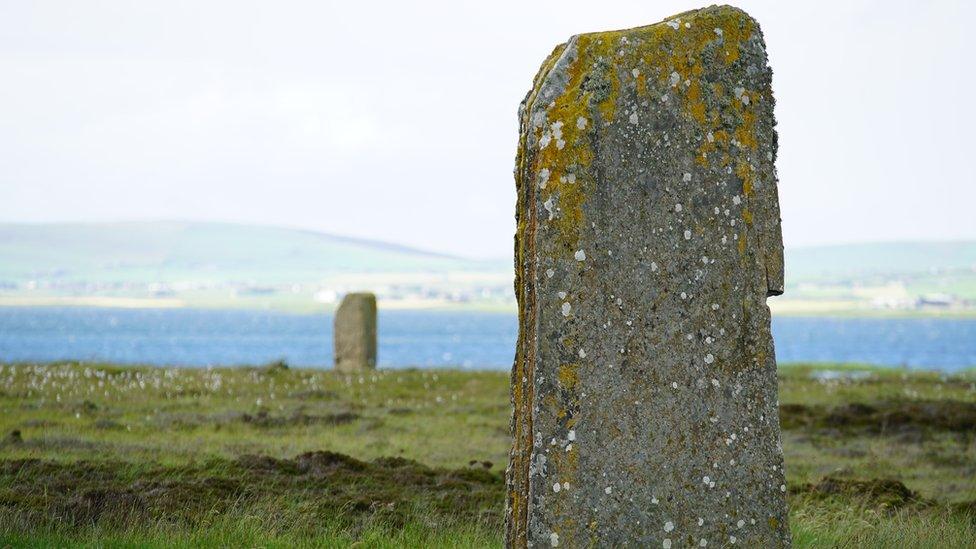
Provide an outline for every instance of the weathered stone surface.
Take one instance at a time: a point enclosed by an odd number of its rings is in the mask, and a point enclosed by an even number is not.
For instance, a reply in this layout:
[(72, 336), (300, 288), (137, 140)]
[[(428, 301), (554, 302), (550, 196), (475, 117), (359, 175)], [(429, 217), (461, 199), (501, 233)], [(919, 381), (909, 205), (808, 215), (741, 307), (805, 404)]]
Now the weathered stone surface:
[(773, 547), (790, 545), (777, 409), (776, 367), (766, 298), (783, 292), (783, 258), (774, 160), (776, 152), (770, 70), (759, 25), (744, 12), (730, 7), (713, 7), (677, 15), (659, 24), (620, 31), (577, 35), (556, 49), (545, 62), (520, 110), (521, 132), (517, 162), (516, 292), (519, 300), (520, 334), (512, 375), (514, 443), (508, 471), (507, 538), (509, 546), (633, 546), (650, 547), (721, 546)]
[(349, 372), (375, 368), (377, 353), (377, 308), (375, 295), (371, 293), (351, 293), (344, 296), (336, 312), (334, 322), (334, 345), (335, 367), (336, 371)]

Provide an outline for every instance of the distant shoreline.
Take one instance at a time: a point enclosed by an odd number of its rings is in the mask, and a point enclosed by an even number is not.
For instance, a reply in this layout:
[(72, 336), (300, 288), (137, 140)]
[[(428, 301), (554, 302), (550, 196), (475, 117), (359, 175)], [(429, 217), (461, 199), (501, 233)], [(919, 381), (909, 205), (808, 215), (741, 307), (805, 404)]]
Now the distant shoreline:
[[(85, 307), (115, 309), (146, 309), (249, 310), (277, 312), (291, 314), (320, 314), (334, 312), (334, 304), (310, 303), (269, 304), (265, 303), (194, 302), (176, 298), (125, 297), (107, 296), (42, 296), (32, 297), (0, 295), (0, 307)], [(916, 310), (862, 308), (848, 302), (838, 301), (791, 300), (776, 297), (768, 301), (772, 314), (777, 317), (904, 318), (976, 319), (976, 309)], [(516, 304), (484, 302), (480, 303), (453, 303), (441, 300), (381, 300), (379, 304), (381, 310), (446, 312), (499, 313), (517, 314)]]

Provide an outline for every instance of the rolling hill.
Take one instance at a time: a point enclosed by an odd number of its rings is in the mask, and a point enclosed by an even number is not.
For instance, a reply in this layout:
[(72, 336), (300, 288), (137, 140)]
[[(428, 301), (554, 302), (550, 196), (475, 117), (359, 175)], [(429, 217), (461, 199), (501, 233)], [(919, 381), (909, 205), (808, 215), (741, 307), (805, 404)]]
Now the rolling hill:
[(316, 281), (332, 275), (347, 273), (441, 273), (451, 271), (482, 271), (500, 268), (503, 262), (479, 262), (386, 243), (285, 228), (218, 223), (180, 222), (126, 222), (120, 223), (0, 224), (0, 281), (21, 282), (40, 279), (67, 282), (175, 282), (191, 280), (213, 282), (247, 281), (258, 284), (298, 283)]
[[(385, 306), (418, 307), (441, 306), (471, 306), (512, 309), (514, 302), (511, 259), (480, 261), (434, 253), (387, 243), (286, 228), (221, 223), (180, 222), (131, 222), (119, 223), (0, 224), (0, 305), (77, 304), (144, 306), (269, 307), (303, 310), (328, 306), (345, 291), (366, 288), (377, 292)], [(787, 249), (787, 294), (770, 302), (774, 310), (803, 313), (903, 311), (976, 311), (976, 241), (874, 243)]]

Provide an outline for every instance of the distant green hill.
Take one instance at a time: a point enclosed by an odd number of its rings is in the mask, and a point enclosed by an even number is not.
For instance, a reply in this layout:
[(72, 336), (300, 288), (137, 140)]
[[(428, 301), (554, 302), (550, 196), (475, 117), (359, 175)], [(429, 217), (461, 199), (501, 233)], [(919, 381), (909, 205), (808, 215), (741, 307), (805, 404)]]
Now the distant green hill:
[[(43, 278), (60, 280), (162, 282), (191, 279), (244, 280), (265, 283), (303, 282), (341, 273), (435, 273), (451, 271), (511, 271), (511, 260), (479, 261), (428, 252), (387, 243), (284, 228), (222, 223), (182, 222), (125, 222), (117, 223), (0, 224), (0, 281), (19, 281)], [(793, 282), (840, 281), (878, 276), (927, 274), (951, 271), (972, 271), (976, 266), (976, 241), (942, 242), (870, 243), (787, 249), (787, 277)]]
[(896, 242), (822, 246), (788, 249), (786, 259), (787, 277), (793, 282), (814, 282), (854, 280), (893, 275), (932, 275), (963, 271), (976, 272), (976, 241), (944, 241), (940, 242)]
[[(148, 306), (263, 307), (308, 310), (333, 303), (338, 295), (354, 289), (374, 290), (387, 307), (471, 306), (513, 308), (512, 260), (479, 261), (439, 254), (386, 243), (285, 228), (219, 223), (177, 222), (130, 222), (122, 223), (0, 224), (0, 304), (107, 304), (111, 306)], [(781, 311), (804, 313), (941, 310), (976, 311), (976, 241), (855, 244), (786, 249), (787, 292), (772, 302)]]
[(0, 281), (14, 282), (39, 279), (54, 279), (64, 282), (171, 282), (188, 280), (217, 282), (242, 281), (264, 284), (309, 282), (342, 273), (426, 273), (494, 270), (502, 266), (501, 262), (482, 262), (422, 251), (386, 243), (283, 228), (217, 223), (176, 222), (127, 222), (123, 223), (0, 224)]

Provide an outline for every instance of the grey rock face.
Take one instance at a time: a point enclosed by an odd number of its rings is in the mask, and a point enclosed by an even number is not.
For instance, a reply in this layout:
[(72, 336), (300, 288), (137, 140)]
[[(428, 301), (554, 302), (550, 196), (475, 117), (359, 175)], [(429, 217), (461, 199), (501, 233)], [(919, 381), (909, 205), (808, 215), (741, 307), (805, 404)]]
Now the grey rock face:
[(377, 353), (377, 315), (376, 296), (371, 293), (352, 293), (345, 295), (336, 312), (334, 322), (334, 340), (335, 370), (342, 372), (352, 372), (375, 368)]
[(777, 405), (776, 365), (766, 298), (783, 292), (783, 257), (774, 159), (776, 151), (770, 69), (758, 24), (744, 12), (731, 7), (713, 7), (677, 15), (659, 24), (627, 30), (578, 35), (558, 47), (545, 62), (520, 110), (521, 131), (517, 163), (516, 293), (519, 299), (520, 335), (512, 373), (513, 443), (508, 472), (507, 537), (508, 546), (781, 547), (790, 545)]

